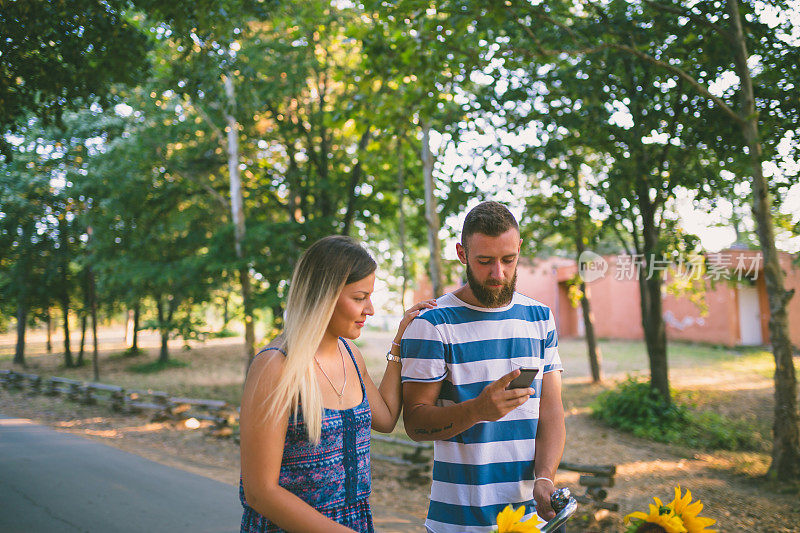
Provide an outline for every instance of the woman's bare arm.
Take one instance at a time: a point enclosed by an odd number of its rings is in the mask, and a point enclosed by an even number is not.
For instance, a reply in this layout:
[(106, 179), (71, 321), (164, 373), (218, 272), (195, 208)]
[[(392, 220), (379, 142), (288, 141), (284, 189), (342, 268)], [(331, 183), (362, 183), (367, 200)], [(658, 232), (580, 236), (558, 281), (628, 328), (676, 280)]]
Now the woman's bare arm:
[(329, 533), (344, 533), (352, 530), (327, 518), (294, 494), (280, 486), (278, 482), (288, 422), (288, 413), (279, 414), (269, 413), (265, 401), (268, 392), (274, 389), (283, 368), (283, 356), (278, 351), (268, 351), (256, 358), (250, 368), (243, 393), (240, 420), (241, 443), (240, 448), (243, 486), (247, 503), (255, 510), (280, 527), (290, 532)]

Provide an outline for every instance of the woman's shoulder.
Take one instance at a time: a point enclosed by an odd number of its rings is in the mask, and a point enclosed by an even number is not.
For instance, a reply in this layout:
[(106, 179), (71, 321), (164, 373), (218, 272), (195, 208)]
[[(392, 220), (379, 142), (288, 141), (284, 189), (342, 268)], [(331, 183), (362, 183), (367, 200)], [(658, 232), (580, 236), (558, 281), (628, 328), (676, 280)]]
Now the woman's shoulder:
[(363, 356), (353, 340), (351, 339), (340, 338), (340, 342), (341, 342), (348, 348), (359, 367), (359, 369), (364, 370), (365, 364)]
[(253, 374), (260, 376), (278, 376), (282, 370), (285, 360), (286, 355), (285, 342), (280, 334), (272, 340), (269, 344), (258, 352), (251, 363), (248, 372), (248, 377)]

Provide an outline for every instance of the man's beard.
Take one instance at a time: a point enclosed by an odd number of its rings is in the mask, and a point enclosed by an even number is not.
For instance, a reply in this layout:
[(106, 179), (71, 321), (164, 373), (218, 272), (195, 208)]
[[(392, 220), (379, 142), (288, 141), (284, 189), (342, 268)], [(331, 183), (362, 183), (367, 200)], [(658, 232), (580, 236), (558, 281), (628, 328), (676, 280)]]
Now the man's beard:
[(517, 273), (516, 268), (511, 280), (503, 283), (501, 287), (488, 287), (485, 283), (491, 282), (500, 283), (499, 280), (487, 279), (483, 285), (475, 278), (468, 262), (467, 261), (466, 268), (467, 280), (470, 288), (476, 299), (482, 304), (487, 307), (500, 307), (509, 303), (513, 296), (515, 289), (517, 278)]

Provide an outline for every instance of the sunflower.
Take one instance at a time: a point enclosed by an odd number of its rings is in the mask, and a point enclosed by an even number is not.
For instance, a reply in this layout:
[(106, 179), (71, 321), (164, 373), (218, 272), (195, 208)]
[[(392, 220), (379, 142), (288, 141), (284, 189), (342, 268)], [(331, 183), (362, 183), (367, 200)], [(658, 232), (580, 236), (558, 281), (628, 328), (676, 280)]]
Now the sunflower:
[(525, 506), (522, 506), (515, 510), (508, 504), (497, 516), (497, 533), (541, 533), (537, 526), (538, 520), (533, 517), (524, 522), (520, 522), (525, 513)]
[(669, 505), (680, 518), (689, 533), (711, 533), (716, 530), (705, 529), (716, 522), (714, 519), (698, 516), (703, 508), (703, 504), (699, 499), (693, 503), (691, 502), (692, 498), (690, 490), (688, 488), (684, 496), (681, 496), (681, 489), (679, 485), (675, 489), (675, 497)]
[(644, 524), (653, 524), (661, 527), (667, 533), (688, 533), (680, 517), (676, 515), (672, 507), (663, 505), (660, 499), (656, 497), (654, 498), (655, 504), (649, 504), (649, 513), (637, 512), (631, 513), (625, 516), (624, 521), (626, 525), (631, 523), (632, 520), (636, 520), (635, 526), (640, 526)]

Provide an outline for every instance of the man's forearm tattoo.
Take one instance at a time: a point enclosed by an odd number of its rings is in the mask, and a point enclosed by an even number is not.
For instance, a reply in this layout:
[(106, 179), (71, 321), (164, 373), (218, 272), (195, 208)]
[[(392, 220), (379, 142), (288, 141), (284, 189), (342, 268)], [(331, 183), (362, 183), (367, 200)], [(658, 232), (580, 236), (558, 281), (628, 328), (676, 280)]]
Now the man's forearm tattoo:
[(453, 428), (454, 424), (450, 423), (449, 425), (439, 428), (433, 428), (429, 430), (428, 429), (420, 428), (416, 429), (415, 432), (417, 434), (421, 434), (430, 435), (438, 433)]

